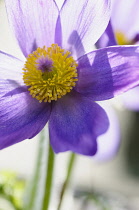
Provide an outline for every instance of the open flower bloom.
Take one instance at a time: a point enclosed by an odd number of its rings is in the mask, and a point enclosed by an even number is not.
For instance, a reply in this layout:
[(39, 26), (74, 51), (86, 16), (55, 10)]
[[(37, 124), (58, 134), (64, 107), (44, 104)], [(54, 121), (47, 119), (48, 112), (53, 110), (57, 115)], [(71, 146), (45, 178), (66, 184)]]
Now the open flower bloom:
[(129, 44), (134, 44), (138, 42), (139, 40), (139, 11), (138, 13), (139, 7), (139, 1), (137, 0), (131, 0), (133, 1), (127, 0), (121, 0), (123, 1), (117, 0), (113, 0), (113, 5), (111, 20), (113, 29), (117, 39), (118, 44), (123, 45)]
[[(139, 1), (137, 0), (131, 0), (133, 1), (127, 0), (122, 0), (124, 1), (117, 0), (119, 1), (115, 0), (113, 2), (113, 7), (112, 18), (111, 18), (113, 29), (115, 33), (118, 44), (122, 45), (139, 44), (139, 11), (138, 13), (139, 7)], [(132, 90), (129, 91), (122, 96), (122, 100), (124, 104), (128, 109), (132, 110), (139, 111), (139, 87), (137, 87)]]
[[(136, 46), (139, 42), (139, 11), (138, 13), (139, 5), (139, 1), (137, 0), (131, 0), (133, 1), (127, 0), (122, 0), (124, 1), (117, 0), (113, 0), (112, 3), (112, 11), (111, 20), (108, 25), (108, 26), (103, 34), (97, 43), (97, 47), (99, 48), (116, 45), (116, 44), (123, 45), (127, 45), (136, 44)], [(125, 107), (131, 110), (135, 111), (139, 111), (139, 96), (138, 98), (139, 92), (139, 87), (137, 87), (122, 95), (121, 99)]]
[(0, 133), (0, 149), (7, 147), (23, 140), (32, 138), (40, 132), (49, 120), (49, 124), (50, 142), (53, 149), (56, 153), (70, 150), (74, 152), (86, 155), (94, 155), (97, 150), (97, 144), (96, 139), (108, 129), (109, 124), (107, 116), (104, 110), (95, 101), (110, 99), (117, 95), (122, 93), (139, 84), (139, 47), (135, 46), (131, 47), (111, 47), (98, 50), (92, 51), (92, 45), (97, 41), (104, 31), (107, 26), (110, 17), (109, 12), (109, 0), (69, 0), (65, 1), (60, 11), (58, 9), (56, 3), (52, 0), (16, 0), (12, 1), (6, 0), (6, 6), (10, 24), (24, 56), (23, 60), (2, 52), (0, 54)]
[(121, 45), (125, 45), (138, 44), (139, 42), (139, 20), (138, 22), (139, 16), (139, 11), (138, 13), (139, 5), (139, 1), (137, 0), (131, 0), (133, 1), (127, 0), (113, 0), (112, 2), (112, 6), (111, 21), (110, 21), (108, 26), (105, 31), (98, 43), (99, 43), (100, 47), (111, 46), (117, 44)]

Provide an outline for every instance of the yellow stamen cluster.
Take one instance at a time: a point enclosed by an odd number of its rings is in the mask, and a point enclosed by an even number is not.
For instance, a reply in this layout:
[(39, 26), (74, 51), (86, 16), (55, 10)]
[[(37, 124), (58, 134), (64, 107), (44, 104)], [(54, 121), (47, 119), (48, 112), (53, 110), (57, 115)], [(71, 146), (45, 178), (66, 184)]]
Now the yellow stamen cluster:
[[(32, 97), (37, 99), (40, 102), (44, 101), (45, 102), (51, 102), (52, 100), (56, 100), (60, 98), (72, 90), (72, 88), (76, 85), (76, 81), (78, 81), (77, 76), (77, 64), (71, 55), (70, 57), (70, 52), (65, 50), (61, 48), (56, 44), (52, 44), (51, 47), (46, 48), (45, 45), (43, 48), (39, 48), (27, 57), (27, 60), (24, 66), (23, 71), (23, 79), (26, 86), (29, 86), (28, 90), (29, 90)], [(47, 61), (51, 61), (52, 64), (50, 69), (46, 69), (46, 71), (42, 71), (40, 67), (38, 70), (38, 66), (41, 66), (41, 59), (45, 60), (46, 58), (46, 63), (47, 65)]]
[(124, 34), (124, 33), (117, 31), (115, 34), (117, 42), (119, 45), (129, 45), (130, 43), (130, 42)]

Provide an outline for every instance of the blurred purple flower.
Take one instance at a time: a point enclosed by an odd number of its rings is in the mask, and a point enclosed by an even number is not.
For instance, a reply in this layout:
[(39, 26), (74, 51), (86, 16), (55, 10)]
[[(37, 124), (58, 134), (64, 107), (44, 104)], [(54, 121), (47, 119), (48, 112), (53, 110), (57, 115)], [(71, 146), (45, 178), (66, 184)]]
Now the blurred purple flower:
[[(127, 0), (122, 0), (124, 1), (118, 0), (113, 0), (112, 3), (112, 11), (111, 20), (108, 25), (105, 31), (101, 37), (96, 44), (97, 48), (101, 48), (109, 46), (113, 46), (118, 44), (121, 45), (127, 45), (136, 44), (136, 46), (139, 42), (139, 20), (138, 22), (139, 16), (139, 11), (138, 13), (139, 5), (139, 1), (137, 0), (131, 0), (133, 1)], [(134, 111), (139, 111), (139, 96), (138, 98), (139, 92), (139, 87), (137, 87), (123, 94), (121, 98), (124, 105), (127, 108)]]
[[(115, 0), (113, 2), (113, 7), (111, 20), (113, 29), (116, 35), (118, 43), (121, 44), (139, 44), (139, 11), (138, 13), (139, 7), (139, 1), (137, 0), (131, 0), (133, 1), (127, 0), (122, 0), (124, 1), (117, 0), (119, 1)], [(122, 96), (122, 100), (125, 106), (129, 109), (135, 111), (139, 111), (139, 87), (137, 87), (132, 90), (129, 91)]]
[(138, 42), (139, 40), (139, 20), (138, 22), (139, 16), (139, 11), (138, 13), (139, 7), (139, 1), (137, 0), (131, 0), (133, 1), (127, 0), (121, 0), (123, 1), (117, 0), (113, 0), (112, 9), (112, 13), (111, 20), (112, 26), (117, 38), (118, 43), (123, 45), (126, 44), (134, 44)]
[(106, 133), (103, 134), (98, 137), (97, 142), (98, 146), (97, 150), (98, 148), (96, 155), (92, 158), (94, 159), (101, 162), (103, 161), (107, 161), (112, 159), (118, 152), (120, 147), (121, 139), (121, 135), (119, 121), (117, 115), (115, 111), (110, 104), (106, 101), (99, 104), (104, 108), (104, 109), (106, 112), (109, 119), (109, 127)]
[(99, 40), (97, 44), (98, 48), (100, 48), (108, 46), (112, 46), (117, 44), (121, 45), (125, 45), (138, 44), (139, 38), (139, 20), (138, 22), (139, 16), (139, 11), (138, 13), (139, 5), (139, 1), (137, 0), (129, 1), (131, 0), (122, 0), (124, 1), (117, 0), (113, 0), (112, 3), (112, 8), (111, 19), (105, 31)]
[[(122, 93), (139, 84), (139, 47), (134, 46), (132, 47), (111, 47), (98, 50), (92, 51), (92, 46), (97, 41), (104, 31), (108, 23), (110, 17), (109, 12), (109, 0), (75, 0), (69, 0), (65, 1), (59, 13), (56, 2), (47, 0), (16, 0), (12, 1), (6, 0), (6, 6), (10, 24), (25, 58), (19, 59), (3, 52), (0, 53), (0, 71), (1, 69), (0, 84), (0, 149), (7, 147), (23, 140), (32, 138), (40, 132), (49, 120), (49, 125), (50, 141), (54, 151), (57, 153), (69, 150), (78, 153), (91, 156), (95, 154), (97, 150), (97, 137), (105, 132), (108, 128), (109, 124), (107, 116), (104, 110), (94, 101), (105, 100), (112, 98), (117, 95)], [(71, 52), (71, 56), (69, 56), (67, 50)]]

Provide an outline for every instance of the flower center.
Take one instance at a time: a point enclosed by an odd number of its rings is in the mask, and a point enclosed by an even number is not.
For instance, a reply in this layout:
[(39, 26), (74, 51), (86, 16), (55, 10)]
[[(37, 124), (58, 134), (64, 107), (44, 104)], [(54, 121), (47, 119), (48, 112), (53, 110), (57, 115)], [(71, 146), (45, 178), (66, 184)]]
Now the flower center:
[(115, 34), (117, 42), (119, 45), (129, 45), (130, 43), (130, 42), (124, 34), (124, 33), (117, 31)]
[(77, 77), (77, 64), (71, 55), (70, 57), (70, 52), (65, 50), (61, 48), (56, 44), (52, 44), (51, 47), (46, 48), (45, 45), (43, 48), (39, 48), (27, 57), (27, 60), (24, 66), (23, 71), (23, 79), (26, 86), (29, 86), (28, 90), (29, 90), (32, 97), (37, 99), (40, 102), (44, 101), (45, 102), (51, 102), (52, 100), (56, 100), (55, 101), (65, 95), (72, 90), (78, 80)]

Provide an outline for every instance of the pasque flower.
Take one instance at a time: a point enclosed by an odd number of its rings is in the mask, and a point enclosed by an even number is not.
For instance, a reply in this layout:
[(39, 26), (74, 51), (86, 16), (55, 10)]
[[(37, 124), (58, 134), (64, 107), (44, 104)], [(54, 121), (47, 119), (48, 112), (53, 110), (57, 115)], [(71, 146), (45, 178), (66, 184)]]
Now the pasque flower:
[[(117, 39), (118, 44), (124, 45), (129, 44), (134, 44), (138, 42), (139, 40), (139, 21), (138, 23), (139, 15), (138, 11), (139, 7), (139, 1), (137, 0), (129, 1), (131, 0), (123, 0), (122, 2), (119, 0), (118, 1), (114, 0), (112, 6), (113, 6), (111, 18), (112, 25)], [(130, 19), (128, 18), (129, 16), (130, 18)]]
[[(123, 0), (122, 2), (118, 0), (119, 1), (113, 1), (113, 5), (112, 16), (111, 21), (112, 19), (112, 24), (114, 32), (115, 33), (118, 44), (122, 45), (139, 44), (139, 20), (138, 22), (139, 16), (138, 10), (139, 8), (139, 1), (137, 0), (129, 1), (131, 0)], [(122, 96), (122, 100), (125, 106), (129, 109), (135, 111), (139, 111), (139, 96), (138, 98), (139, 92), (139, 87), (137, 87), (132, 90), (129, 91)], [(130, 17), (130, 21), (129, 19), (128, 17)], [(119, 18), (120, 16), (120, 20)]]
[[(138, 22), (139, 16), (138, 10), (139, 6), (139, 1), (137, 0), (129, 1), (131, 0), (122, 0), (124, 1), (117, 0), (113, 0), (112, 3), (112, 7), (111, 20), (108, 25), (104, 33), (101, 37), (97, 43), (97, 47), (100, 48), (119, 44), (120, 45), (131, 45), (136, 44), (136, 46), (139, 42), (139, 20)], [(139, 93), (139, 87), (137, 87), (122, 95), (122, 101), (125, 107), (129, 109), (134, 111), (138, 111), (139, 109), (139, 99), (138, 95)]]
[[(124, 1), (117, 0), (113, 0), (112, 3), (112, 7), (111, 20), (108, 25), (108, 26), (100, 40), (99, 38), (99, 43), (100, 47), (111, 46), (117, 44), (122, 45), (126, 45), (137, 44), (139, 40), (139, 20), (138, 22), (139, 16), (138, 10), (139, 6), (139, 1), (137, 0), (129, 1), (131, 0), (122, 0)], [(130, 16), (130, 20), (129, 18)]]
[(99, 38), (104, 31), (108, 23), (110, 16), (109, 11), (110, 4), (108, 0), (69, 0), (65, 1), (60, 11), (58, 9), (55, 1), (45, 0), (16, 0), (12, 1), (6, 0), (6, 6), (9, 22), (25, 58), (17, 58), (3, 52), (0, 53), (0, 120), (0, 149), (7, 147), (23, 140), (32, 138), (40, 132), (49, 120), (49, 124), (50, 142), (54, 151), (59, 152), (70, 150), (74, 152), (86, 155), (94, 155), (97, 150), (96, 138), (108, 129), (109, 124), (107, 116), (104, 110), (94, 101), (107, 100), (139, 84), (139, 47), (135, 46), (131, 47), (111, 47), (98, 50), (92, 51), (92, 46)]

